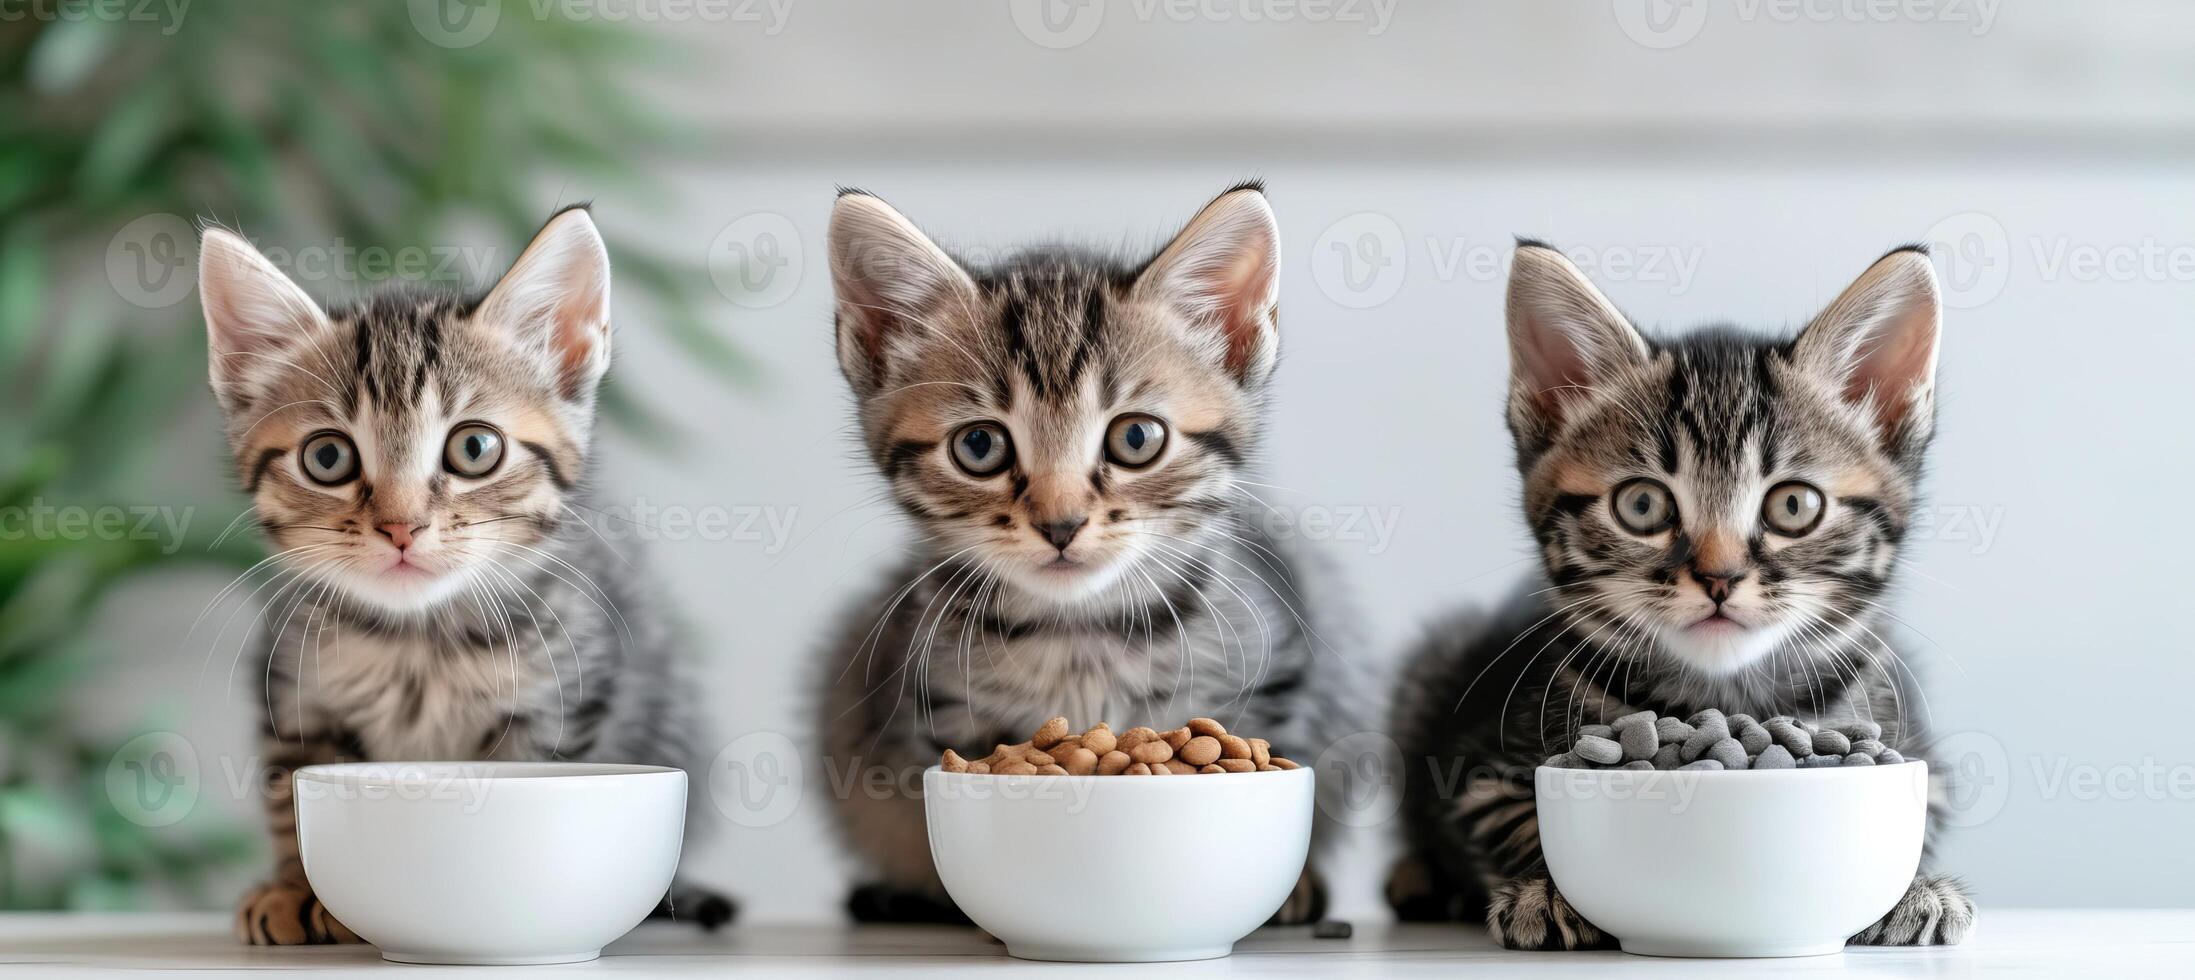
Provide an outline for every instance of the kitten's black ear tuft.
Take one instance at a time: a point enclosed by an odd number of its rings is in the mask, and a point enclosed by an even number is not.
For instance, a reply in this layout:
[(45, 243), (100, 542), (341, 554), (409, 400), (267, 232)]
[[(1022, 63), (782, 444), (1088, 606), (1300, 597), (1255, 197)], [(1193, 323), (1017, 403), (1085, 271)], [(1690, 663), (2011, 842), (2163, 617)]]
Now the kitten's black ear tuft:
[(607, 250), (584, 204), (562, 209), (546, 223), (508, 271), (475, 310), (475, 320), (512, 332), (525, 347), (542, 352), (554, 370), (562, 397), (577, 402), (591, 397), (610, 361), (610, 269)]
[(1793, 357), (1802, 367), (1832, 381), (1847, 402), (1868, 413), (1886, 447), (1903, 456), (1920, 450), (1933, 431), (1933, 392), (1940, 337), (1940, 295), (1934, 271), (1924, 249), (1909, 247), (1892, 251), (1874, 263), (1804, 329), (1793, 345)]
[(935, 328), (940, 309), (974, 312), (977, 289), (965, 271), (906, 218), (875, 195), (843, 188), (831, 214), (828, 248), (836, 300), (838, 358), (843, 372), (858, 394), (866, 396), (879, 390), (889, 376), (895, 345)]
[(199, 252), (198, 288), (208, 329), (209, 377), (217, 398), (225, 408), (234, 407), (246, 397), (249, 378), (282, 361), (281, 351), (301, 337), (329, 326), (321, 308), (242, 236), (214, 225), (203, 232)]
[(1538, 242), (1520, 239), (1514, 258), (1507, 296), (1507, 325), (1512, 367), (1508, 420), (1522, 450), (1534, 456), (1552, 441), (1568, 414), (1610, 376), (1646, 362), (1650, 346), (1604, 295), (1559, 251)]
[(1180, 311), (1198, 338), (1209, 340), (1212, 353), (1241, 384), (1256, 386), (1270, 374), (1278, 352), (1277, 323), (1279, 240), (1277, 221), (1260, 188), (1240, 185), (1212, 201), (1138, 274), (1133, 293), (1140, 299), (1168, 304)]

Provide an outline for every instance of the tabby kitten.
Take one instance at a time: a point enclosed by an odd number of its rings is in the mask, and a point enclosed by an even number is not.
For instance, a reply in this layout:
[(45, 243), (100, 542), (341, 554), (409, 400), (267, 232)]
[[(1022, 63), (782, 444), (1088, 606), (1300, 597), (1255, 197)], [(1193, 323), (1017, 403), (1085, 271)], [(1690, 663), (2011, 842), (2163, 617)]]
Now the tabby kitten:
[[(829, 231), (840, 365), (856, 396), (863, 443), (920, 537), (901, 573), (850, 617), (822, 666), (817, 716), (839, 831), (867, 877), (848, 902), (857, 920), (957, 920), (939, 884), (926, 841), (918, 775), (948, 746), (964, 752), (1022, 740), (1049, 716), (1167, 729), (1201, 715), (1271, 738), (1275, 751), (1306, 762), (1350, 730), (1346, 680), (1334, 655), (1342, 619), (1330, 591), (1312, 585), (1292, 545), (1267, 532), (1266, 511), (1243, 481), (1250, 479), (1277, 349), (1278, 229), (1261, 188), (1245, 184), (1212, 201), (1157, 256), (1137, 266), (1065, 248), (1025, 249), (979, 269), (956, 261), (879, 198), (849, 190), (838, 199)], [(1282, 918), (1305, 922), (1322, 914), (1324, 889), (1308, 868)]]
[[(1935, 277), (1921, 248), (1898, 249), (1879, 260), (1793, 339), (1766, 339), (1717, 328), (1666, 341), (1643, 337), (1560, 252), (1526, 241), (1517, 249), (1507, 302), (1512, 371), (1508, 416), (1523, 480), (1524, 510), (1543, 559), (1545, 585), (1486, 621), (1466, 616), (1440, 626), (1408, 662), (1393, 718), (1405, 760), (1406, 851), (1389, 894), (1405, 918), (1483, 917), (1498, 943), (1524, 949), (1600, 947), (1612, 941), (1565, 903), (1547, 876), (1535, 824), (1533, 766), (1571, 741), (1575, 727), (1646, 709), (1683, 718), (1709, 707), (1763, 717), (1787, 713), (1828, 724), (1871, 719), (1910, 757), (1921, 747), (1910, 675), (1885, 636), (1885, 595), (1916, 506), (1924, 452), (1931, 436), (1940, 311)], [(1974, 908), (1955, 880), (1923, 873), (1889, 915), (1851, 941), (1887, 945), (1958, 943), (1974, 921)]]
[[(263, 678), (261, 750), (277, 864), (272, 878), (243, 897), (236, 920), (238, 937), (254, 946), (356, 941), (314, 898), (298, 858), (290, 775), (300, 765), (361, 760), (575, 760), (686, 766), (697, 735), (689, 690), (675, 678), (672, 632), (649, 591), (581, 518), (596, 389), (610, 361), (608, 255), (586, 211), (569, 208), (553, 218), (485, 298), (389, 291), (325, 312), (241, 237), (217, 228), (203, 236), (199, 285), (209, 332), (210, 372), (236, 468), (272, 546), (277, 589), (264, 612), (254, 677)], [(725, 899), (676, 890), (678, 912), (712, 926), (731, 917)]]

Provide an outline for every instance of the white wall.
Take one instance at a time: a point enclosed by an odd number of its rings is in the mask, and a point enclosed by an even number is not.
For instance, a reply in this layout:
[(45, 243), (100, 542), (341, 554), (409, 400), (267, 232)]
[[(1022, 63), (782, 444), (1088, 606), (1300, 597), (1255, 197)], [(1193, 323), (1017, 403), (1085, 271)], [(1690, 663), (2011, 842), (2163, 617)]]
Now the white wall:
[[(1932, 495), (1937, 526), (1910, 547), (1902, 609), (1930, 695), (1923, 709), (2002, 798), (1948, 838), (1941, 859), (1995, 905), (2195, 904), (2195, 852), (2176, 843), (2195, 810), (2195, 763), (2175, 695), (2195, 681), (2178, 615), (2193, 535), (2178, 508), (2190, 480), (2184, 375), (2195, 349), (2185, 312), (2195, 265), (2195, 186), (2189, 185), (2189, 7), (2161, 4), (2006, 5), (1979, 38), (1958, 23), (1789, 23), (1718, 4), (1693, 42), (1667, 51), (1637, 44), (1608, 5), (1409, 6), (1376, 38), (1348, 25), (1144, 21), (1117, 3), (1087, 44), (1059, 51), (1029, 42), (1001, 6), (796, 5), (774, 34), (752, 24), (669, 26), (705, 51), (704, 79), (666, 95), (731, 130), (712, 157), (664, 167), (665, 215), (612, 193), (592, 193), (605, 225), (728, 275), (739, 272), (732, 248), (772, 229), (784, 264), (759, 294), (728, 292), (722, 327), (766, 372), (762, 387), (731, 392), (639, 329), (624, 330), (618, 376), (678, 413), (692, 439), (679, 456), (606, 445), (605, 502), (751, 512), (793, 523), (791, 540), (658, 540), (647, 547), (697, 628), (722, 736), (801, 732), (814, 636), (888, 565), (900, 533), (850, 432), (847, 397), (832, 360), (822, 234), (835, 183), (877, 190), (950, 244), (1002, 243), (1053, 235), (1138, 248), (1158, 243), (1210, 195), (1243, 176), (1265, 177), (1285, 231), (1284, 359), (1271, 449), (1276, 503), (1395, 517), (1393, 539), (1329, 540), (1372, 618), (1374, 644), (1356, 655), (1378, 666), (1434, 611), (1502, 597), (1530, 568), (1499, 411), (1505, 362), (1498, 314), (1509, 235), (1526, 233), (1634, 266), (1600, 275), (1607, 292), (1643, 323), (1670, 330), (1721, 318), (1767, 328), (1795, 327), (1888, 246), (1933, 236), (1950, 291)], [(696, 851), (704, 876), (741, 892), (758, 920), (830, 916), (843, 889), (813, 787), (789, 819), (763, 828), (727, 824)], [(131, 603), (117, 636), (150, 650), (219, 583), (186, 582)], [(190, 683), (197, 664), (148, 659), (116, 672), (101, 697), (126, 706)], [(241, 744), (249, 705), (200, 684), (201, 703), (177, 723), (207, 746)], [(1371, 237), (1394, 262), (1366, 293), (1351, 290), (1341, 251)], [(1343, 911), (1370, 908), (1379, 869), (1360, 851)]]

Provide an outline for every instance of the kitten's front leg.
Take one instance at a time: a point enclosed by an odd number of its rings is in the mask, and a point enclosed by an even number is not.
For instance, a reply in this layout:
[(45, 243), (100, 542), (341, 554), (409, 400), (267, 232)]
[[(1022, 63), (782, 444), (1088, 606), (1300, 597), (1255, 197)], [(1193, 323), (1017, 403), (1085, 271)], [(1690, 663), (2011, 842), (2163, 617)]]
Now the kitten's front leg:
[(239, 940), (247, 945), (276, 946), (361, 942), (360, 938), (331, 915), (313, 893), (303, 869), (297, 842), (293, 779), (294, 770), (308, 764), (339, 761), (341, 752), (331, 740), (308, 738), (302, 741), (282, 741), (276, 736), (262, 745), (268, 759), (267, 814), (277, 862), (273, 878), (248, 891), (239, 903), (234, 929)]
[(1294, 888), (1280, 909), (1274, 913), (1269, 923), (1273, 925), (1301, 925), (1319, 922), (1325, 915), (1328, 905), (1328, 893), (1324, 880), (1311, 863), (1307, 862)]
[(1950, 876), (1918, 874), (1894, 908), (1880, 920), (1847, 941), (1852, 945), (1894, 946), (1953, 945), (1961, 943), (1976, 921), (1976, 911), (1962, 884)]
[(1486, 922), (1492, 938), (1505, 948), (1524, 950), (1616, 949), (1616, 939), (1603, 932), (1578, 913), (1561, 895), (1553, 882), (1543, 873), (1534, 873), (1507, 880), (1492, 887)]

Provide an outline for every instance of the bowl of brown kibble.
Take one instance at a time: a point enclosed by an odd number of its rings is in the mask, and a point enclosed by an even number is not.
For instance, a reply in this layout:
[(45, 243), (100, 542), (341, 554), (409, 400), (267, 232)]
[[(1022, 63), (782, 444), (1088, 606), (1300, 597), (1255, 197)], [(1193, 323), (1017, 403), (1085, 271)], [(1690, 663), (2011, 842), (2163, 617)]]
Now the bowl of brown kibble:
[(1051, 718), (1027, 742), (1000, 746), (974, 760), (947, 749), (939, 766), (924, 773), (925, 808), (932, 854), (943, 884), (960, 909), (1020, 958), (1088, 962), (1150, 962), (1219, 958), (1281, 907), (1295, 887), (1309, 852), (1315, 791), (1312, 770), (1273, 753), (1267, 741), (1230, 732), (1214, 719), (1199, 718), (1168, 732), (1139, 726), (1116, 733), (1105, 723), (1076, 733), (1065, 718)]

